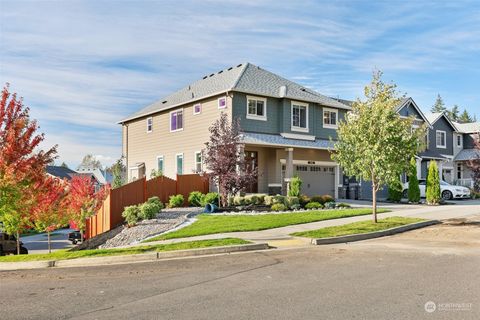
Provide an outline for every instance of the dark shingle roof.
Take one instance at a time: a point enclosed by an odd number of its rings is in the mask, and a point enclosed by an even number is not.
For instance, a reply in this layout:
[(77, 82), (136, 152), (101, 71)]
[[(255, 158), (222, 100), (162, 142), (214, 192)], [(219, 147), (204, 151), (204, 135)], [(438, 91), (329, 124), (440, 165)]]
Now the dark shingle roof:
[(60, 166), (47, 166), (46, 168), (46, 172), (51, 175), (57, 177), (61, 179), (65, 179), (69, 180), (71, 179), (73, 175), (77, 174), (76, 172), (68, 168)]
[(325, 106), (343, 109), (350, 109), (350, 107), (334, 99), (330, 98), (296, 83), (261, 68), (250, 63), (245, 63), (214, 73), (205, 76), (201, 79), (162, 99), (144, 108), (124, 119), (120, 123), (126, 122), (140, 117), (149, 115), (181, 105), (224, 93), (228, 91), (234, 91), (279, 98), (286, 98), (303, 101), (317, 103)]

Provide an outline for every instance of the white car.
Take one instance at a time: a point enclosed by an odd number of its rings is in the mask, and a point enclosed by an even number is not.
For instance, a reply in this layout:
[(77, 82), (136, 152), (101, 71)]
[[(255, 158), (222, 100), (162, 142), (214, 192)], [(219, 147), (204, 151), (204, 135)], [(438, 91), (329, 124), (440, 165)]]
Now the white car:
[[(441, 195), (442, 199), (446, 200), (470, 198), (471, 194), (470, 189), (462, 186), (458, 186), (452, 185), (442, 180), (440, 181)], [(419, 180), (420, 196), (424, 199), (426, 196), (426, 180)], [(408, 182), (404, 184), (403, 194), (404, 198), (408, 198), (408, 189), (409, 185)]]

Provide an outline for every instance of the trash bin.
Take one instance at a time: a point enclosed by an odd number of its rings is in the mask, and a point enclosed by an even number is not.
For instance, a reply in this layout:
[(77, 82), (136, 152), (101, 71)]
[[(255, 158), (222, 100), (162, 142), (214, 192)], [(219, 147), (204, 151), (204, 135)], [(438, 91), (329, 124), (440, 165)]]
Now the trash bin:
[(205, 208), (204, 212), (207, 213), (213, 213), (219, 208), (214, 204), (210, 203), (205, 206)]

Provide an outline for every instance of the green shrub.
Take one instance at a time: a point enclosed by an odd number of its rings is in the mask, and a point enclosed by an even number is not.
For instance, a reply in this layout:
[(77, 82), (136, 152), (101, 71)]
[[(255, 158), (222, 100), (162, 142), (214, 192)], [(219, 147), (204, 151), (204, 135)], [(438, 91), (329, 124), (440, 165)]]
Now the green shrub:
[(264, 204), (269, 206), (273, 204), (273, 197), (275, 196), (265, 196), (264, 199)]
[(321, 203), (312, 201), (312, 202), (307, 203), (305, 206), (306, 209), (319, 209), (323, 208), (323, 205)]
[(328, 202), (334, 202), (334, 198), (332, 196), (328, 195), (323, 195), (322, 197), (323, 201), (323, 205), (324, 204)]
[(408, 195), (408, 200), (413, 203), (418, 203), (420, 200), (420, 193), (419, 182), (417, 177), (417, 173), (416, 162), (415, 158), (412, 158), (410, 164), (409, 180)]
[(265, 199), (266, 195), (260, 194), (261, 195), (257, 195), (257, 200), (256, 204), (259, 205), (264, 205), (265, 203)]
[(308, 196), (304, 195), (301, 195), (299, 198), (299, 202), (302, 207), (305, 207), (306, 204), (310, 202), (311, 202), (311, 200)]
[(244, 201), (245, 205), (251, 205), (252, 203), (252, 198), (249, 196), (244, 196), (243, 199), (244, 197)]
[(325, 203), (324, 198), (325, 197), (321, 196), (317, 195), (318, 196), (313, 196), (310, 198), (310, 202), (315, 202), (319, 203), (323, 205)]
[(287, 199), (288, 207), (291, 208), (292, 208), (292, 206), (296, 205), (300, 205), (299, 198), (295, 196), (288, 196)]
[(286, 197), (281, 195), (278, 195), (274, 196), (272, 200), (272, 204), (275, 204), (280, 203), (286, 205), (284, 206), (288, 206), (288, 202)]
[(259, 199), (257, 195), (248, 195), (250, 196), (245, 196), (246, 205), (247, 204), (258, 205), (259, 203)]
[(325, 208), (330, 209), (335, 209), (336, 207), (336, 203), (333, 201), (329, 201), (325, 203), (324, 206)]
[(160, 201), (159, 197), (155, 196), (154, 197), (150, 197), (147, 201), (147, 203), (153, 203), (160, 207), (160, 210), (164, 208), (164, 204)]
[(441, 199), (441, 195), (440, 182), (439, 173), (436, 161), (432, 160), (430, 164), (428, 172), (428, 176), (426, 186), (426, 203), (432, 205), (439, 204)]
[(124, 217), (129, 227), (130, 226), (134, 226), (139, 220), (140, 213), (140, 209), (138, 206), (134, 205), (130, 206), (125, 207), (123, 212), (122, 213), (122, 217)]
[(351, 208), (351, 205), (346, 203), (337, 203), (336, 206), (338, 208)]
[(162, 207), (157, 203), (153, 202), (148, 202), (148, 201), (139, 206), (140, 210), (139, 218), (143, 220), (153, 219), (157, 217), (155, 216), (161, 211)]
[(403, 187), (403, 185), (400, 179), (400, 177), (399, 176), (396, 180), (388, 185), (388, 200), (395, 202), (400, 202), (402, 197)]
[(202, 206), (206, 206), (208, 204), (214, 204), (218, 206), (219, 204), (219, 194), (215, 192), (211, 192), (206, 194), (202, 198), (202, 203), (201, 201)]
[(233, 202), (235, 206), (244, 206), (245, 204), (245, 198), (241, 196), (235, 196), (234, 198), (234, 202)]
[(169, 207), (172, 208), (179, 207), (183, 206), (184, 202), (184, 198), (182, 194), (176, 194), (178, 195), (173, 195), (169, 197)]
[(288, 196), (295, 197), (299, 197), (300, 195), (302, 183), (302, 180), (297, 176), (292, 177), (289, 184)]
[(276, 203), (271, 206), (271, 210), (274, 211), (280, 212), (281, 211), (286, 211), (287, 209), (287, 207), (282, 203)]
[(190, 193), (188, 199), (188, 203), (189, 205), (194, 207), (198, 207), (202, 206), (202, 199), (204, 195), (200, 192), (198, 191), (194, 191)]

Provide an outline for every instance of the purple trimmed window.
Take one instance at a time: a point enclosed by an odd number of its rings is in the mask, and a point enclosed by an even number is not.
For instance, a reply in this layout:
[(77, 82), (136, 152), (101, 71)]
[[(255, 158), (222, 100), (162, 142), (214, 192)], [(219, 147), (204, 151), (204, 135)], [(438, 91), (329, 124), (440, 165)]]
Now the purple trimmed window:
[(218, 100), (218, 108), (221, 109), (226, 108), (227, 105), (226, 98), (224, 97), (220, 98)]
[(198, 104), (194, 105), (194, 114), (200, 114), (201, 112), (201, 104)]
[(184, 111), (180, 110), (171, 113), (171, 131), (175, 131), (178, 130), (183, 129), (183, 112)]

